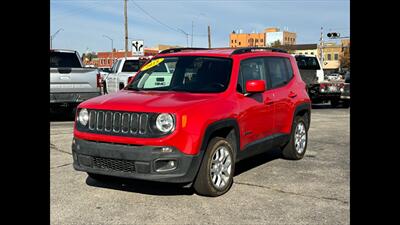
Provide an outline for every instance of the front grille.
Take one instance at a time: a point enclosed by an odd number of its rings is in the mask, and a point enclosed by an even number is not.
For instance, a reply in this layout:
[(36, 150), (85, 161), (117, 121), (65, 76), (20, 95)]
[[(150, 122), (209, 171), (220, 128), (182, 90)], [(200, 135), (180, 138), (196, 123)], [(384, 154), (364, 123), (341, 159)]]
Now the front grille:
[(77, 130), (93, 133), (106, 134), (120, 136), (149, 137), (159, 137), (165, 135), (159, 131), (155, 128), (155, 120), (158, 113), (127, 112), (117, 111), (89, 110), (88, 110), (89, 116), (89, 120), (87, 126), (82, 126), (79, 122), (77, 125)]
[(134, 161), (126, 160), (114, 159), (98, 157), (92, 157), (93, 163), (93, 168), (109, 170), (121, 172), (126, 172), (133, 173), (136, 171)]

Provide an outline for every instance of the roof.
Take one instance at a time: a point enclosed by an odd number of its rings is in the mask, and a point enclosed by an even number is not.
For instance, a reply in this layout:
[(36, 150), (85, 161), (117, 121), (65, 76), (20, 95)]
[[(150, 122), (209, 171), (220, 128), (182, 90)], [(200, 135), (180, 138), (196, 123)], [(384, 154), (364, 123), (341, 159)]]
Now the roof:
[(214, 55), (224, 57), (229, 57), (230, 55), (235, 49), (231, 48), (213, 48), (209, 49), (203, 48), (205, 49), (183, 49), (180, 51), (168, 53), (168, 52), (161, 53), (163, 52), (158, 53), (161, 55), (167, 54), (170, 55), (192, 55), (194, 52), (195, 54)]
[(64, 52), (73, 53), (78, 52), (74, 50), (60, 49), (50, 49), (51, 52)]
[[(186, 48), (168, 49), (172, 52), (168, 52), (168, 50), (163, 51), (165, 52), (160, 52), (159, 55), (163, 55), (166, 54), (174, 56), (172, 55), (177, 55), (181, 56), (197, 54), (198, 55), (209, 55), (223, 57), (229, 57), (233, 54), (239, 54), (244, 53), (251, 52), (250, 49), (258, 49), (263, 50), (262, 48), (258, 48), (254, 47), (254, 48), (249, 47), (239, 48), (232, 48), (226, 47), (224, 48), (192, 48), (194, 49), (188, 48), (184, 49)], [(273, 49), (274, 52), (278, 49)]]

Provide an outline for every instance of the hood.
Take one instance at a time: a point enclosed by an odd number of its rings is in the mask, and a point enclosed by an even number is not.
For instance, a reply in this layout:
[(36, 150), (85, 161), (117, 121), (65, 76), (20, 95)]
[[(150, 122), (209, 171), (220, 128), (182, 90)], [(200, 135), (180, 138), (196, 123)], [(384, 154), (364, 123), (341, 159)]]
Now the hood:
[(108, 110), (130, 111), (147, 112), (176, 112), (198, 104), (205, 103), (211, 100), (218, 98), (219, 94), (190, 93), (167, 91), (136, 91), (122, 90), (115, 93), (104, 95), (90, 99), (80, 104), (79, 107)]

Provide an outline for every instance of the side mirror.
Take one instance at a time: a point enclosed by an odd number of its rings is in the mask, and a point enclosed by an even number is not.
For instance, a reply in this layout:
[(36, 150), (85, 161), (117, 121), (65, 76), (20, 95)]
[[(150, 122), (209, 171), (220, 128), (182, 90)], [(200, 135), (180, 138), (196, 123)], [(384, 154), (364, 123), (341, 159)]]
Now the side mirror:
[(246, 93), (261, 93), (265, 91), (266, 89), (266, 82), (263, 80), (250, 80), (246, 82)]

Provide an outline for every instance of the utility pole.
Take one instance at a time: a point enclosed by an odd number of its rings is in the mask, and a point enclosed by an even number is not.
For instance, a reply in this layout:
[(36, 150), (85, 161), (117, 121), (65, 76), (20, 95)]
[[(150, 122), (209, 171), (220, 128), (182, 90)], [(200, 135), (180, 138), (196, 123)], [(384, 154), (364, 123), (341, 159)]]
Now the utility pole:
[(176, 28), (186, 36), (186, 40), (187, 44), (186, 47), (189, 47), (188, 38), (189, 36), (190, 35), (181, 29), (180, 28)]
[(323, 69), (324, 63), (324, 55), (323, 50), (324, 46), (323, 37), (323, 27), (321, 27), (320, 42), (320, 60), (322, 67), (321, 69)]
[(210, 25), (208, 25), (208, 47), (211, 48), (211, 36)]
[(128, 32), (127, 15), (127, 0), (124, 0), (124, 17), (125, 33), (125, 59), (126, 59), (128, 51)]
[(193, 31), (194, 23), (192, 19), (192, 26), (191, 39), (191, 47), (193, 47)]

